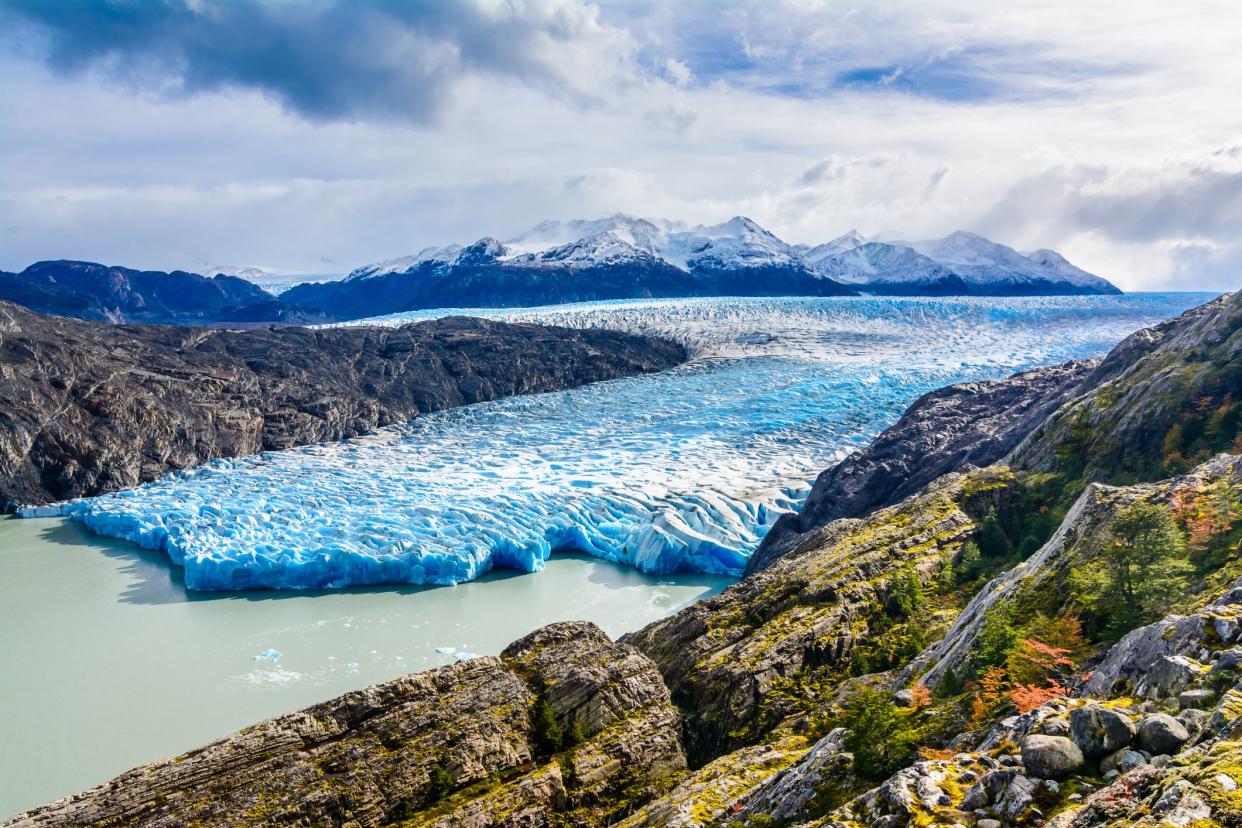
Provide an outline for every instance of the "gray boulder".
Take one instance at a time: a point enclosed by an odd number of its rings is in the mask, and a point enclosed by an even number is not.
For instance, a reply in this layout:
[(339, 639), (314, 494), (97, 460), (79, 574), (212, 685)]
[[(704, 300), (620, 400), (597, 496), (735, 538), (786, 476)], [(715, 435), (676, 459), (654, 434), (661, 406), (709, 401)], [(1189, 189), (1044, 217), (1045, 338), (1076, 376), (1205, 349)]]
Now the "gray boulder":
[(1216, 660), (1212, 665), (1210, 673), (1214, 675), (1231, 670), (1238, 671), (1242, 668), (1242, 647), (1234, 647), (1219, 654)]
[(1146, 715), (1137, 725), (1137, 733), (1140, 745), (1153, 754), (1176, 754), (1189, 739), (1190, 735), (1185, 725), (1172, 716), (1160, 713)]
[(1130, 749), (1124, 748), (1100, 760), (1100, 770), (1105, 774), (1116, 769), (1121, 775), (1147, 763), (1147, 759), (1140, 753)]
[(1071, 710), (1070, 723), (1072, 738), (1087, 759), (1099, 759), (1130, 745), (1135, 738), (1136, 730), (1134, 722), (1127, 716), (1114, 710), (1096, 705), (1090, 705)]
[(1179, 705), (1183, 709), (1208, 709), (1212, 708), (1215, 700), (1215, 694), (1212, 690), (1204, 688), (1183, 691), (1178, 696)]
[(1085, 762), (1083, 753), (1075, 742), (1062, 736), (1034, 735), (1025, 738), (1020, 745), (1022, 760), (1028, 773), (1033, 776), (1043, 779), (1063, 778), (1082, 768)]
[(1184, 725), (1191, 737), (1197, 736), (1210, 721), (1211, 715), (1208, 711), (1196, 708), (1189, 708), (1180, 711), (1175, 718)]

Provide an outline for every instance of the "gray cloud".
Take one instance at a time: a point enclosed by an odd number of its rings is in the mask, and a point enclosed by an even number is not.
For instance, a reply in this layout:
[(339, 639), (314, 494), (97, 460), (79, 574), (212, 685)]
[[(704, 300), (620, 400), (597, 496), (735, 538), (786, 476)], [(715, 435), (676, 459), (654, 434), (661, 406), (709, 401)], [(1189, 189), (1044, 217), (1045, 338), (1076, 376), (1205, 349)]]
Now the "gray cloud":
[(390, 120), (426, 123), (435, 120), (460, 81), (470, 74), (499, 75), (580, 101), (589, 101), (625, 62), (630, 48), (627, 35), (600, 23), (595, 9), (577, 2), (494, 4), (467, 2), (384, 2), (380, 0), (324, 0), (314, 3), (255, 0), (153, 0), (149, 2), (50, 0), (0, 0), (0, 26), (38, 52), (52, 70), (69, 75), (95, 70), (129, 85), (171, 97), (235, 88), (260, 90), (293, 112), (312, 120)]

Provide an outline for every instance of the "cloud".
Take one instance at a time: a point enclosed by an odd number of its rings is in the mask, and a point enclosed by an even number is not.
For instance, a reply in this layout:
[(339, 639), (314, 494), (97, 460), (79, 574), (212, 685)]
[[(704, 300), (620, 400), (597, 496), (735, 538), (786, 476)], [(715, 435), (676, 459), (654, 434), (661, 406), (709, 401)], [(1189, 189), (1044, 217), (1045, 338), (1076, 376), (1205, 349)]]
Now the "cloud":
[(571, 0), (526, 3), (479, 0), (456, 2), (396, 3), (373, 0), (323, 0), (311, 3), (264, 0), (153, 0), (149, 2), (50, 0), (0, 0), (0, 24), (57, 72), (70, 75), (92, 71), (165, 98), (231, 89), (254, 89), (268, 95), (289, 111), (314, 121), (375, 119), (430, 123), (439, 116), (466, 75), (483, 74), (533, 85), (582, 104), (599, 101), (628, 76), (633, 45), (625, 31), (601, 23), (596, 7)]
[(0, 135), (0, 269), (20, 268), (38, 259), (71, 256), (166, 270), (207, 261), (267, 265), (294, 272), (340, 270), (442, 243), (515, 235), (542, 219), (628, 213), (709, 222), (747, 214), (791, 242), (819, 243), (851, 228), (892, 238), (930, 238), (967, 228), (1023, 249), (1050, 247), (1127, 288), (1238, 285), (1238, 161), (1242, 132), (1233, 102), (1242, 83), (1238, 6), (1214, 0), (1194, 0), (1195, 13), (1172, 15), (1156, 0), (1085, 4), (1072, 0), (992, 8), (963, 0), (905, 0), (848, 6), (814, 0), (690, 3), (475, 0), (458, 4), (385, 0), (233, 0), (103, 2), (0, 0), (0, 109), (6, 116)]

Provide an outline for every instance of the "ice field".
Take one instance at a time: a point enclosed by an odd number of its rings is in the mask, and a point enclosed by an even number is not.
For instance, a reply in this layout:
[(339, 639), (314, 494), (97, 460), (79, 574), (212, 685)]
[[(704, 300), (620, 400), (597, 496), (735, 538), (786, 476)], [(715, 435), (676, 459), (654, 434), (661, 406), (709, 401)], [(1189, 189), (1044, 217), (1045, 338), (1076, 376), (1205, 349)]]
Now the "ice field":
[[(916, 396), (948, 383), (1002, 377), (1017, 370), (1102, 354), (1126, 334), (1206, 301), (1203, 294), (1137, 294), (1124, 296), (987, 299), (717, 299), (620, 302), (468, 313), (495, 318), (585, 327), (598, 326), (665, 335), (687, 344), (694, 357), (674, 371), (446, 411), (349, 441), (216, 462), (125, 492), (25, 511), (26, 515), (66, 514), (95, 532), (165, 551), (191, 589), (330, 588), (379, 583), (459, 583), (498, 566), (537, 572), (554, 551), (573, 549), (653, 573), (691, 572), (737, 574), (777, 516), (797, 507), (818, 472), (892, 423)], [(435, 310), (370, 321), (388, 324), (449, 314)]]

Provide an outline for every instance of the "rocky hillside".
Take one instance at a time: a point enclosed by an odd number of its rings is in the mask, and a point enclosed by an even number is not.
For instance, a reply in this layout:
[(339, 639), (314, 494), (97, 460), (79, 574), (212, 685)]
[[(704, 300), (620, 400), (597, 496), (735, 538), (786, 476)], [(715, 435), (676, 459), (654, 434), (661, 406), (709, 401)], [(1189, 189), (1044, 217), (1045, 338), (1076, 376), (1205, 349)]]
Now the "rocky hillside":
[(1228, 294), (1166, 322), (1131, 334), (1099, 362), (1078, 362), (1022, 373), (1005, 380), (949, 386), (925, 395), (869, 446), (820, 474), (802, 511), (780, 518), (750, 562), (749, 572), (766, 566), (789, 549), (805, 533), (841, 517), (855, 517), (908, 496), (936, 477), (969, 465), (982, 466), (1007, 458), (1015, 468), (1041, 472), (1044, 504), (1061, 515), (1088, 482), (1129, 483), (1177, 474), (1221, 451), (1242, 451), (1234, 442), (1242, 421), (1242, 292)]
[(542, 392), (671, 367), (687, 358), (680, 345), (617, 332), (583, 331), (452, 318), (392, 328), (226, 330), (147, 326), (115, 326), (41, 315), (0, 302), (0, 504), (35, 504), (126, 488), (208, 460), (349, 437), (423, 413), (515, 394)]
[(1073, 362), (1020, 373), (1004, 380), (953, 385), (926, 394), (911, 405), (897, 423), (882, 433), (870, 446), (846, 458), (817, 477), (802, 511), (780, 517), (748, 564), (749, 573), (764, 568), (795, 545), (804, 534), (841, 517), (860, 517), (879, 507), (891, 505), (915, 493), (935, 479), (969, 465), (986, 466), (1002, 459), (1054, 410), (1081, 393), (1097, 362)]

